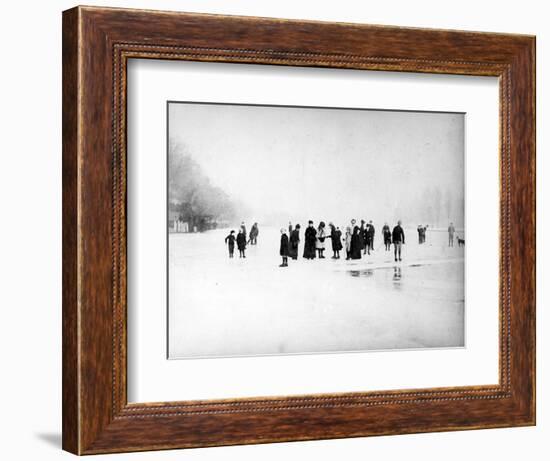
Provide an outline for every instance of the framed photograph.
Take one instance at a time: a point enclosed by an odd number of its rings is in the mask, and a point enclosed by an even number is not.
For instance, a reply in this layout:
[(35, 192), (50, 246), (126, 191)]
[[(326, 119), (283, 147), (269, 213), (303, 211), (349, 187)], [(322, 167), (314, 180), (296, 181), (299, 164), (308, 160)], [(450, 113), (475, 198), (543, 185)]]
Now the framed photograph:
[(76, 454), (86, 454), (535, 425), (535, 38), (531, 36), (88, 7), (77, 7), (63, 13), (63, 449)]

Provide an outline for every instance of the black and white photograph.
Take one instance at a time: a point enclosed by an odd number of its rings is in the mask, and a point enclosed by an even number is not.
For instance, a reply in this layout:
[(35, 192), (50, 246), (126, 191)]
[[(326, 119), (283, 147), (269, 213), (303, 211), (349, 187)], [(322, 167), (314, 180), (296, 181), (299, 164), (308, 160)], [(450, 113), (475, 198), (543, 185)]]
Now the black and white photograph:
[(465, 113), (255, 105), (168, 101), (167, 110), (168, 358), (173, 359), (465, 347), (465, 301), (464, 262), (466, 241), (464, 203)]

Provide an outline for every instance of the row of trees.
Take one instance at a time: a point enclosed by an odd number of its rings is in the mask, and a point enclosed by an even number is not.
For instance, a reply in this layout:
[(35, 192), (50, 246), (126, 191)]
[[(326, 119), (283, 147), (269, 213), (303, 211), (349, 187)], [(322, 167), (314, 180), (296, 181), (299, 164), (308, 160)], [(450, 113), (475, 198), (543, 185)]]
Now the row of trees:
[(214, 227), (221, 221), (228, 221), (234, 219), (236, 210), (233, 202), (227, 194), (221, 189), (212, 184), (200, 166), (182, 144), (171, 142), (169, 147), (168, 164), (168, 198), (170, 211), (176, 212), (181, 220), (188, 222), (191, 229), (195, 227), (201, 231)]

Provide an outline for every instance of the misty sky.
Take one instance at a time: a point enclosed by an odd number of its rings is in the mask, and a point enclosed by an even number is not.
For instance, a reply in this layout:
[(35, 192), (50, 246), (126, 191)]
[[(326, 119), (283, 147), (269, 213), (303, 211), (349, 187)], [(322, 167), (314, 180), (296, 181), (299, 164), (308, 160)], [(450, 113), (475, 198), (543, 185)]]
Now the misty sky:
[(302, 223), (309, 219), (347, 223), (351, 217), (393, 222), (404, 215), (409, 217), (408, 226), (424, 222), (426, 196), (433, 196), (436, 188), (440, 190), (443, 199), (452, 202), (451, 221), (463, 223), (464, 177), (464, 114), (440, 113), (229, 105), (186, 103), (169, 103), (169, 138), (182, 146), (201, 166), (213, 184), (220, 187), (234, 198), (243, 202), (251, 212), (249, 218), (259, 221), (275, 217)]

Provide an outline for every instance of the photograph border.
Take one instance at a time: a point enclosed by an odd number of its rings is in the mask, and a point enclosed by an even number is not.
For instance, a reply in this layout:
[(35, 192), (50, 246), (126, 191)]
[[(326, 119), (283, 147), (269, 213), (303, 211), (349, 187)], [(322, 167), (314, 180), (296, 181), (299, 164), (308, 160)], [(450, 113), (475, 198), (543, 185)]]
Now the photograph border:
[[(533, 425), (535, 420), (535, 40), (534, 36), (350, 24), (91, 7), (77, 7), (63, 12), (63, 449), (78, 454), (86, 454), (424, 432)], [(174, 402), (128, 403), (126, 391), (127, 358), (126, 247), (126, 153), (127, 61), (132, 58), (221, 62), (390, 71), (495, 76), (500, 79), (500, 263), (499, 292), (500, 332), (498, 385), (350, 393)], [(513, 240), (509, 225), (522, 222), (514, 228)]]

